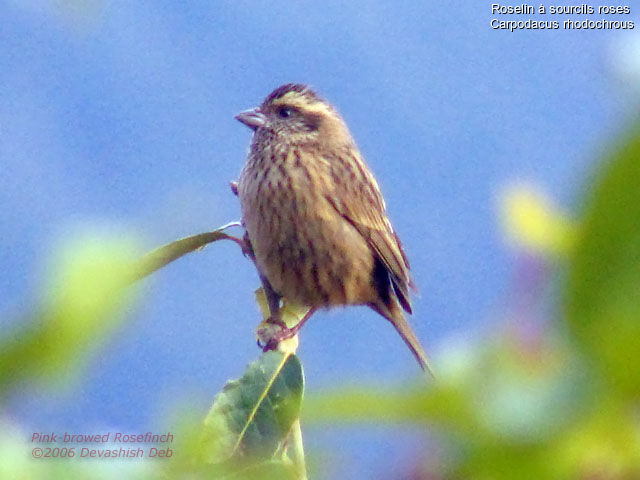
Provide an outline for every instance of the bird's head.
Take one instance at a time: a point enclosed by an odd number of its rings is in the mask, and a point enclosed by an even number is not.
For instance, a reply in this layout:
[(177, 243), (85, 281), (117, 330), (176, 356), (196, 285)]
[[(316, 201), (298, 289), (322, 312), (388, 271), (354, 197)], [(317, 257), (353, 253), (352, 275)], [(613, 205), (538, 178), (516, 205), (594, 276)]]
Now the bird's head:
[(264, 134), (274, 135), (292, 144), (313, 143), (348, 140), (350, 136), (346, 126), (335, 109), (307, 86), (302, 84), (286, 84), (276, 89), (268, 95), (260, 106), (240, 113), (235, 118), (253, 130), (257, 135)]

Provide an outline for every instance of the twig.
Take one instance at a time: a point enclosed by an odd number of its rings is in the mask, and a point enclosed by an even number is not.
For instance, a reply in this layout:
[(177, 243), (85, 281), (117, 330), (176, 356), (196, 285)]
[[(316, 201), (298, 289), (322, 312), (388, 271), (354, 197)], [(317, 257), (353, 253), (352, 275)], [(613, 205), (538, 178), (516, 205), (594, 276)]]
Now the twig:
[(301, 427), (299, 418), (295, 420), (290, 433), (290, 441), (291, 439), (290, 450), (291, 458), (296, 470), (296, 476), (298, 480), (307, 480), (307, 476), (305, 459)]

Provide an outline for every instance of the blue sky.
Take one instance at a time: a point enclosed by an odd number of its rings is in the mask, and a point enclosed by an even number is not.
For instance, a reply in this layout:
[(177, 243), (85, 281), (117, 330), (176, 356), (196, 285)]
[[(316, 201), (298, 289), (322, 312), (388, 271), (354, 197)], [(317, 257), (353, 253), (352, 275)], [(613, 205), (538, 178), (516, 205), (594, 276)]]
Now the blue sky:
[[(339, 108), (382, 188), (393, 222), (406, 247), (419, 289), (411, 322), (428, 349), (437, 350), (451, 337), (470, 336), (494, 320), (506, 298), (516, 259), (506, 246), (496, 220), (496, 193), (514, 181), (530, 181), (570, 210), (603, 145), (637, 106), (630, 83), (637, 80), (637, 61), (620, 54), (639, 44), (636, 32), (560, 31), (507, 32), (490, 29), (490, 2), (423, 3), (406, 1), (298, 2), (54, 2), (0, 1), (4, 24), (0, 32), (0, 229), (3, 247), (0, 251), (0, 310), (10, 316), (30, 307), (51, 252), (63, 240), (93, 225), (137, 233), (149, 248), (239, 219), (239, 205), (227, 186), (242, 168), (251, 132), (232, 118), (235, 113), (258, 104), (274, 87), (287, 82), (309, 83)], [(143, 285), (144, 299), (128, 321), (91, 363), (77, 391), (51, 393), (32, 389), (18, 394), (10, 414), (28, 431), (59, 429), (78, 430), (116, 426), (136, 432), (163, 425), (161, 416), (186, 398), (205, 413), (214, 394), (259, 354), (252, 335), (259, 315), (251, 296), (259, 281), (251, 265), (232, 244), (216, 244), (165, 269)], [(365, 307), (317, 314), (302, 331), (300, 352), (310, 392), (354, 381), (390, 384), (415, 378), (419, 368), (391, 327)], [(395, 472), (405, 454), (380, 428), (369, 431), (310, 430), (304, 438), (312, 446), (342, 445), (346, 478), (367, 478), (367, 472)], [(399, 455), (377, 455), (383, 448)]]

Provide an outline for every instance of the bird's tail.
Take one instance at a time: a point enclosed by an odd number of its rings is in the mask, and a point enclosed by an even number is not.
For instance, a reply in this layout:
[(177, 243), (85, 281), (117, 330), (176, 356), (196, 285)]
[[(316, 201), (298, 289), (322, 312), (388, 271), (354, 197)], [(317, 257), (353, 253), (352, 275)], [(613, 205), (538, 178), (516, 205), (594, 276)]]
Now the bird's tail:
[(436, 378), (429, 363), (427, 355), (421, 344), (400, 308), (394, 301), (389, 307), (385, 305), (384, 307), (377, 306), (373, 307), (376, 310), (383, 316), (389, 320), (407, 345), (423, 370), (433, 378)]

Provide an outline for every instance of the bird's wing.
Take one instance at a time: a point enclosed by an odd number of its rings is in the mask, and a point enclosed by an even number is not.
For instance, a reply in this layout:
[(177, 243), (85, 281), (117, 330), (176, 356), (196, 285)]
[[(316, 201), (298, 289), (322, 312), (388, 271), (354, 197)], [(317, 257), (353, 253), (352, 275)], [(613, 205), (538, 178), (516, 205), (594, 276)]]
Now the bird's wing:
[(375, 179), (362, 160), (359, 154), (351, 149), (348, 153), (344, 152), (327, 162), (331, 167), (332, 192), (326, 198), (339, 214), (353, 225), (366, 241), (374, 253), (383, 263), (388, 272), (398, 299), (405, 311), (411, 313), (411, 307), (409, 299), (409, 288), (414, 288), (409, 271), (409, 264), (399, 239), (393, 230), (385, 211), (385, 204)]

